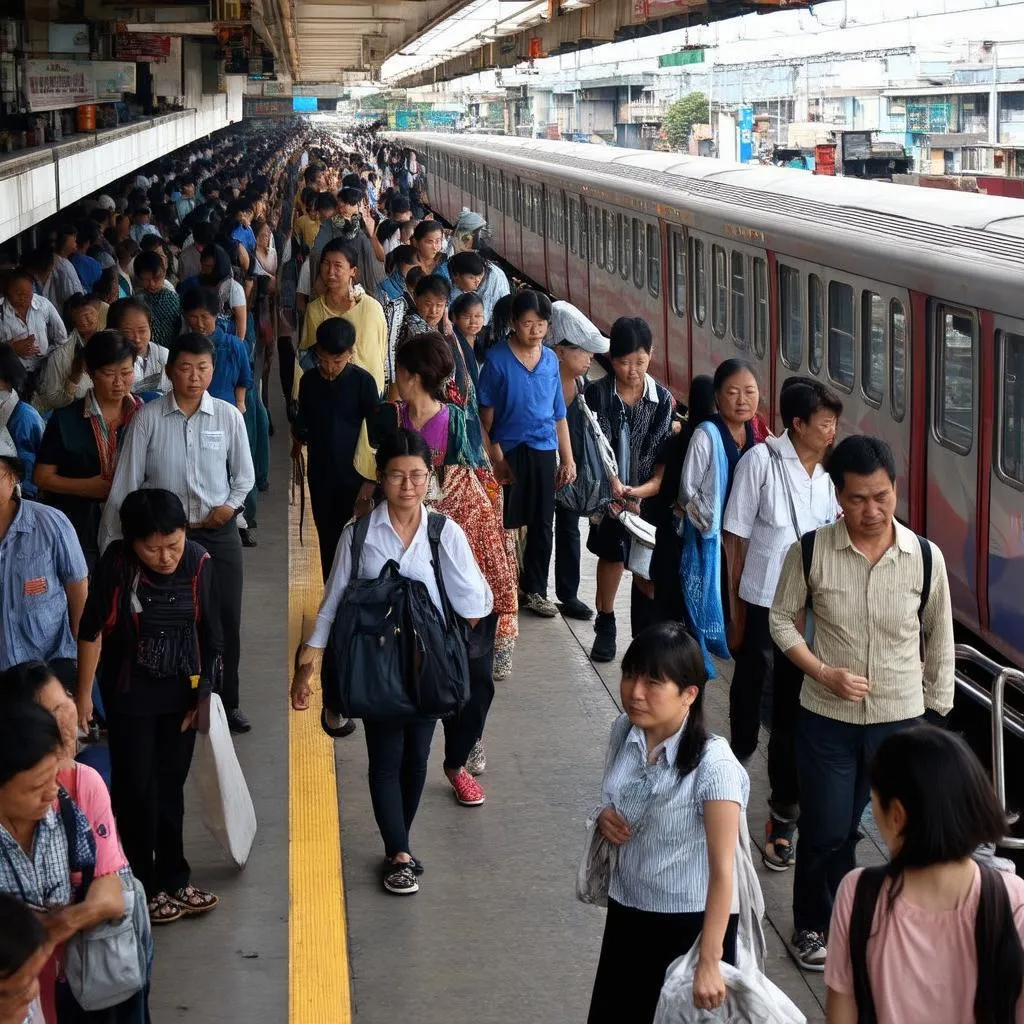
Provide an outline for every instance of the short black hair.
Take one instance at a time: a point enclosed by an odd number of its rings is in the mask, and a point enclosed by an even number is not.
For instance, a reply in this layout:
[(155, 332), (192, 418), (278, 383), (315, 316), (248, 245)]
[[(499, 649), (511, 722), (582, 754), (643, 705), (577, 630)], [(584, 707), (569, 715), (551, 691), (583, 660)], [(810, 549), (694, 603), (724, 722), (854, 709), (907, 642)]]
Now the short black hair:
[(896, 482), (896, 465), (893, 453), (888, 443), (881, 439), (867, 435), (856, 435), (846, 438), (835, 447), (828, 459), (826, 467), (837, 493), (844, 489), (846, 474), (867, 476), (884, 469), (891, 483)]
[(407, 268), (413, 265), (417, 262), (417, 256), (415, 250), (412, 246), (405, 244), (400, 244), (393, 249), (386, 255), (385, 262), (385, 270), (388, 274), (393, 273), (396, 269)]
[(341, 355), (351, 350), (356, 342), (356, 331), (354, 326), (347, 320), (341, 317), (330, 317), (322, 322), (316, 329), (315, 338), (315, 346), (328, 355)]
[(322, 192), (317, 195), (314, 206), (317, 211), (321, 211), (335, 208), (339, 205), (336, 196), (329, 192)]
[(625, 357), (639, 351), (650, 353), (653, 346), (653, 338), (651, 330), (646, 321), (639, 317), (627, 317), (619, 317), (612, 326), (609, 337), (610, 343), (608, 358), (613, 359)]
[(412, 236), (415, 241), (420, 241), (428, 235), (435, 232), (443, 232), (443, 226), (437, 220), (421, 220), (416, 226)]
[(119, 511), (122, 534), (127, 544), (158, 534), (166, 536), (187, 528), (188, 519), (180, 498), (171, 491), (157, 488), (142, 488), (126, 494)]
[(15, 391), (20, 391), (24, 386), (27, 375), (27, 372), (20, 358), (8, 344), (0, 345), (0, 379), (7, 383)]
[(65, 239), (69, 237), (77, 239), (77, 230), (75, 225), (66, 222), (58, 225), (55, 231), (55, 238), (56, 248), (60, 249)]
[(168, 367), (173, 365), (179, 357), (186, 354), (198, 356), (207, 355), (216, 363), (216, 350), (212, 340), (196, 332), (187, 332), (178, 336), (171, 344), (167, 362)]
[(106, 267), (101, 272), (99, 276), (94, 283), (89, 298), (96, 299), (108, 295), (115, 286), (119, 287), (117, 273), (113, 267)]
[(56, 754), (62, 748), (62, 737), (56, 720), (50, 712), (34, 702), (19, 700), (6, 700), (0, 697), (3, 707), (0, 717), (0, 786), (6, 785), (12, 778), (35, 767), (48, 756)]
[(11, 666), (0, 673), (0, 691), (4, 696), (15, 700), (35, 701), (40, 690), (52, 679), (57, 678), (51, 667), (42, 661), (26, 661)]
[(134, 269), (136, 276), (140, 277), (145, 274), (164, 275), (165, 271), (164, 266), (159, 254), (155, 251), (150, 251), (140, 252), (135, 258)]
[(94, 334), (86, 343), (84, 349), (85, 366), (91, 375), (107, 366), (126, 361), (134, 363), (135, 349), (119, 330), (105, 329)]
[(47, 935), (39, 915), (32, 911), (25, 902), (7, 893), (0, 893), (0, 978), (5, 980), (15, 975), (46, 943)]
[(449, 310), (450, 317), (454, 319), (462, 315), (474, 306), (483, 306), (483, 301), (476, 292), (463, 292), (453, 301)]
[(343, 176), (341, 184), (343, 189), (350, 188), (362, 191), (362, 180), (358, 173), (348, 173)]
[(824, 408), (839, 418), (843, 410), (843, 404), (839, 397), (820, 381), (805, 377), (790, 377), (783, 382), (780, 394), (780, 413), (785, 429), (791, 429), (794, 421), (798, 419), (805, 423), (809, 422), (812, 416)]
[(90, 245), (98, 241), (101, 236), (101, 230), (97, 222), (91, 219), (86, 219), (78, 222), (76, 233), (77, 242), (79, 246), (86, 245)]
[(471, 275), (476, 276), (484, 274), (486, 269), (484, 261), (476, 252), (467, 251), (455, 254), (448, 260), (448, 270), (453, 277), (457, 275)]
[(341, 189), (338, 194), (339, 203), (351, 206), (358, 206), (362, 203), (364, 196), (363, 192), (357, 188), (348, 186)]
[(213, 244), (216, 238), (216, 230), (210, 221), (200, 221), (194, 225), (192, 232), (193, 242), (205, 246)]
[(132, 296), (119, 299), (110, 305), (107, 315), (107, 329), (121, 330), (124, 316), (129, 312), (134, 311), (143, 314), (152, 326), (152, 312), (147, 303), (137, 297)]
[(65, 301), (62, 311), (62, 318), (66, 324), (70, 324), (74, 313), (80, 309), (88, 305), (98, 305), (100, 300), (94, 295), (87, 295), (81, 292), (77, 292), (69, 296)]
[(409, 199), (399, 194), (392, 197), (388, 206), (391, 217), (395, 217), (399, 214), (410, 213), (412, 208), (411, 203)]
[(152, 252), (157, 252), (164, 248), (164, 241), (161, 236), (152, 233), (148, 233), (141, 238), (139, 245), (140, 249), (143, 253)]
[(420, 265), (417, 263), (410, 266), (406, 272), (405, 277), (406, 288), (414, 292), (416, 286), (424, 277), (428, 276)]
[(427, 470), (432, 469), (431, 451), (425, 440), (416, 432), (400, 427), (395, 433), (386, 435), (380, 442), (377, 448), (375, 457), (376, 465), (379, 474), (383, 474), (387, 469), (388, 464), (395, 458), (410, 456), (422, 459)]
[(724, 360), (716, 369), (713, 378), (713, 386), (716, 393), (721, 391), (731, 378), (743, 372), (748, 372), (757, 379), (755, 367), (750, 361), (738, 357)]
[(446, 301), (450, 298), (451, 290), (451, 284), (447, 279), (437, 274), (429, 274), (419, 279), (415, 285), (414, 294), (416, 298), (426, 295), (431, 295)]
[(513, 322), (528, 313), (533, 313), (542, 319), (550, 322), (552, 315), (552, 307), (550, 299), (543, 293), (529, 289), (524, 289), (517, 293), (511, 303), (510, 318)]
[(318, 270), (324, 265), (324, 259), (328, 254), (335, 253), (343, 255), (350, 266), (359, 269), (359, 258), (357, 249), (352, 242), (340, 237), (335, 237), (325, 244), (321, 252)]
[(431, 395), (436, 395), (442, 385), (454, 371), (454, 359), (448, 343), (440, 333), (435, 331), (426, 331), (413, 336), (397, 349), (395, 356), (396, 365), (410, 373), (419, 375), (424, 389)]
[(182, 314), (203, 310), (216, 318), (220, 312), (221, 307), (219, 294), (214, 289), (194, 287), (186, 290), (183, 294), (181, 300)]

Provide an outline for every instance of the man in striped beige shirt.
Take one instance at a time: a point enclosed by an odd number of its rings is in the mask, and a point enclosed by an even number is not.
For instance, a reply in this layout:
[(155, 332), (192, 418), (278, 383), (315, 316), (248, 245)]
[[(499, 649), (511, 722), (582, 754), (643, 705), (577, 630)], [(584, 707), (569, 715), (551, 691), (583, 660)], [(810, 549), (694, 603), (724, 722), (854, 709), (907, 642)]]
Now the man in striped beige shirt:
[[(794, 950), (804, 969), (824, 971), (826, 954), (825, 938), (836, 891), (843, 876), (854, 868), (859, 822), (870, 795), (867, 767), (884, 737), (919, 720), (927, 711), (943, 717), (952, 709), (954, 693), (953, 627), (947, 575), (941, 551), (896, 521), (895, 461), (888, 445), (879, 439), (855, 435), (838, 444), (827, 465), (845, 518), (817, 531), (806, 577), (804, 549), (798, 541), (787, 553), (770, 615), (770, 631), (777, 646), (804, 674), (796, 736), (797, 763), (801, 796), (800, 841), (794, 880)], [(814, 635), (810, 647), (803, 636), (803, 620), (808, 606), (813, 613)], [(927, 594), (922, 593), (926, 576), (925, 543), (931, 552), (931, 579)]]

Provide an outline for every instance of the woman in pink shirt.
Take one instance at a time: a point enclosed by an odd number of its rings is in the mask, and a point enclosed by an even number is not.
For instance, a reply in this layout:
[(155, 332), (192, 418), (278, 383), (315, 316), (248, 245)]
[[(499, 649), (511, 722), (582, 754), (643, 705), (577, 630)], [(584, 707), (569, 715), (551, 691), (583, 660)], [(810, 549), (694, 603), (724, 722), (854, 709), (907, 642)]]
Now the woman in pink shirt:
[(852, 871), (840, 884), (832, 916), (826, 970), (828, 1024), (1024, 1024), (1024, 950), (1024, 880), (979, 863), (972, 856), (981, 844), (998, 842), (1006, 832), (1006, 822), (985, 771), (965, 743), (956, 735), (928, 726), (918, 726), (888, 737), (881, 745), (870, 769), (873, 814), (892, 857), (887, 866)]

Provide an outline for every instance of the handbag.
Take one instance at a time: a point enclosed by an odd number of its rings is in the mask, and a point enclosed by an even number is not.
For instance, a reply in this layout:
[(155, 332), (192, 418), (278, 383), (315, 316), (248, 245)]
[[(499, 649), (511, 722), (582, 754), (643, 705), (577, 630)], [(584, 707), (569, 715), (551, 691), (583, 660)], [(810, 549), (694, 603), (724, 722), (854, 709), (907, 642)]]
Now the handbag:
[[(76, 933), (66, 941), (64, 969), (67, 982), (72, 995), (83, 1010), (92, 1011), (107, 1009), (126, 1001), (143, 989), (146, 983), (148, 954), (144, 937), (139, 933), (136, 922), (138, 902), (145, 908), (146, 900), (137, 881), (133, 879), (133, 884), (123, 889), (125, 912), (120, 920), (103, 922), (91, 928)], [(59, 810), (67, 841), (69, 868), (82, 874), (81, 891), (83, 898), (94, 878), (94, 864), (81, 863), (76, 855), (77, 843), (76, 808), (67, 792), (61, 789), (59, 796)]]

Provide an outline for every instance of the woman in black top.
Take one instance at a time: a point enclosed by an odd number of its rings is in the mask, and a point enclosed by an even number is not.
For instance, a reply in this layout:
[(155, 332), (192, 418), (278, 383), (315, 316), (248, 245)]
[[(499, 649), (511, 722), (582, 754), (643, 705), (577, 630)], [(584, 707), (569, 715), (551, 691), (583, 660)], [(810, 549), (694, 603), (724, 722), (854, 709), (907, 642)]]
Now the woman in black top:
[(133, 394), (135, 352), (128, 340), (118, 331), (106, 330), (91, 336), (84, 348), (85, 365), (93, 386), (85, 396), (54, 412), (46, 428), (37, 456), (34, 480), (48, 503), (64, 512), (74, 527), (91, 573), (99, 557), (98, 533), (103, 504), (109, 492), (119, 451), (126, 429), (143, 402)]
[(133, 872), (146, 889), (152, 923), (161, 924), (214, 909), (218, 897), (190, 885), (190, 869), (183, 850), (184, 786), (192, 759), (198, 723), (207, 718), (210, 693), (221, 684), (223, 643), (212, 562), (201, 546), (186, 538), (187, 518), (179, 497), (163, 489), (140, 489), (126, 496), (120, 510), (123, 540), (111, 543), (95, 568), (78, 632), (78, 681), (76, 697), (80, 724), (87, 728), (92, 715), (92, 684), (97, 672), (106, 715), (111, 763), (111, 798), (123, 847)]

